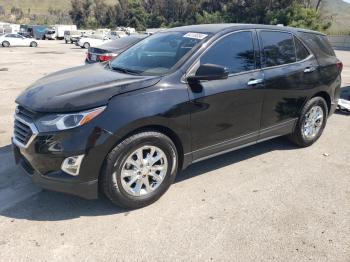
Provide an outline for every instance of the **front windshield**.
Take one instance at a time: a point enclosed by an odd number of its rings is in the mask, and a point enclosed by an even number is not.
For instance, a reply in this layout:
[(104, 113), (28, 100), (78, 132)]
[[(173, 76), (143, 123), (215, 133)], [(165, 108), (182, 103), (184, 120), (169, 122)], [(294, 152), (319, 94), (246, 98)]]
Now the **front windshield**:
[(208, 36), (208, 34), (181, 32), (166, 32), (153, 35), (138, 43), (121, 54), (111, 62), (111, 69), (118, 70), (130, 73), (134, 73), (146, 75), (162, 75), (168, 73), (176, 64), (183, 57), (191, 50), (201, 42), (205, 40)]

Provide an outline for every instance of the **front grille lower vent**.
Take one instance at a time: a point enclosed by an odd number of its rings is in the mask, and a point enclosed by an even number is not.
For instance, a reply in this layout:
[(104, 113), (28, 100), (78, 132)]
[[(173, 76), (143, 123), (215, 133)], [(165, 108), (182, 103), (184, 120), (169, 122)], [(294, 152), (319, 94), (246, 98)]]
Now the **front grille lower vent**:
[(33, 131), (32, 131), (30, 126), (25, 123), (20, 121), (19, 119), (15, 119), (14, 126), (14, 138), (24, 145), (28, 145), (27, 144), (32, 136), (33, 135)]

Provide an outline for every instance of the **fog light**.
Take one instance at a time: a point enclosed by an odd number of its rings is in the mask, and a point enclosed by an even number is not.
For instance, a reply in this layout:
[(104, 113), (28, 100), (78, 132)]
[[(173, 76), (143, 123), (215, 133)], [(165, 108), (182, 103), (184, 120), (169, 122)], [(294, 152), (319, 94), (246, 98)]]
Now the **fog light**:
[(76, 176), (78, 175), (80, 170), (80, 166), (84, 157), (84, 155), (80, 155), (76, 156), (73, 156), (66, 158), (63, 162), (61, 166), (62, 171), (63, 171), (71, 175)]

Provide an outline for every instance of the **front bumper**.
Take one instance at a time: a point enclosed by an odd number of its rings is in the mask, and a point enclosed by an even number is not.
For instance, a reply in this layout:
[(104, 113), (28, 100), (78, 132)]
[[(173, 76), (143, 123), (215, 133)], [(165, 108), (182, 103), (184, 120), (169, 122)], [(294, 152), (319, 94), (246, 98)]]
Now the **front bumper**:
[(69, 175), (60, 170), (54, 171), (49, 172), (44, 175), (39, 173), (26, 158), (22, 155), (21, 150), (18, 146), (12, 143), (14, 156), (16, 164), (20, 165), (35, 184), (42, 188), (50, 190), (69, 194), (78, 196), (87, 199), (94, 199), (98, 198), (98, 179), (93, 180), (84, 182)]
[[(76, 195), (83, 198), (90, 199), (96, 199), (98, 196), (98, 179), (105, 157), (108, 153), (115, 138), (110, 132), (89, 123), (83, 127), (58, 132), (48, 133), (39, 133), (35, 134), (35, 138), (26, 145), (22, 145), (18, 143), (17, 138), (12, 140), (14, 156), (17, 164), (21, 165), (26, 172), (31, 178), (34, 183), (46, 189)], [(75, 175), (71, 175), (62, 171), (61, 166), (64, 160), (68, 157), (79, 155), (85, 155), (81, 163), (79, 174)]]

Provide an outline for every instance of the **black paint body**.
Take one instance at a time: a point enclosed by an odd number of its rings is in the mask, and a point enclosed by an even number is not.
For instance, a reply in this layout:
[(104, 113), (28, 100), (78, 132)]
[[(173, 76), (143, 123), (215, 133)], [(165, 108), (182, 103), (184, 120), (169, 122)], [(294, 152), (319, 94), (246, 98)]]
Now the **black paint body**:
[[(271, 68), (262, 68), (263, 55), (259, 41), (259, 30), (276, 30), (288, 32), (303, 40), (300, 35), (303, 30), (280, 27), (255, 25), (225, 25), (204, 25), (175, 28), (167, 31), (205, 32), (213, 34), (205, 43), (190, 54), (184, 62), (170, 74), (162, 76), (135, 76), (112, 71), (108, 66), (101, 64), (90, 65), (69, 69), (49, 75), (35, 83), (17, 98), (16, 102), (22, 107), (38, 113), (38, 117), (43, 114), (58, 112), (75, 112), (100, 106), (107, 105), (106, 110), (94, 120), (83, 126), (70, 130), (48, 133), (40, 133), (27, 149), (14, 146), (18, 161), (22, 163), (32, 175), (34, 181), (46, 188), (74, 194), (87, 198), (97, 198), (99, 175), (106, 156), (119, 142), (132, 133), (150, 128), (166, 133), (177, 146), (181, 167), (185, 168), (190, 164), (215, 155), (271, 138), (291, 133), (303, 106), (311, 98), (319, 94), (327, 100), (330, 114), (334, 111), (339, 97), (341, 81), (340, 73), (336, 65), (338, 61), (335, 57), (323, 62), (318, 61), (311, 46), (304, 42), (313, 55), (303, 61)], [(206, 81), (196, 84), (187, 83), (186, 76), (191, 74), (198, 58), (218, 39), (225, 35), (240, 30), (251, 30), (254, 35), (256, 69), (248, 72), (231, 75), (227, 79)], [(79, 175), (75, 177), (65, 174), (60, 168), (63, 159), (71, 155), (86, 154)], [(59, 143), (62, 149), (60, 152), (50, 152), (49, 148), (53, 143)], [(253, 79), (265, 79), (262, 83), (248, 86), (247, 83)], [(313, 66), (316, 70), (308, 74), (304, 73), (305, 68)]]

